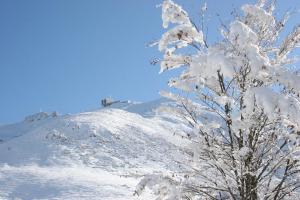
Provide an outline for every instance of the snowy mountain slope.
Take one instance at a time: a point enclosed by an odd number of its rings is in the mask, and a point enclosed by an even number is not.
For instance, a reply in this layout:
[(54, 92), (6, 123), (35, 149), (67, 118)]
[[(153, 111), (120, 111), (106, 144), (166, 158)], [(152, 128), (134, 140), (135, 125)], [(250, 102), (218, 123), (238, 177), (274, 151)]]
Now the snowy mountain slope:
[(182, 149), (187, 148), (189, 141), (185, 139), (178, 139), (181, 130), (188, 128), (176, 118), (156, 113), (153, 110), (163, 104), (172, 104), (165, 100), (158, 100), (147, 103), (120, 103), (99, 110), (72, 115), (59, 116), (55, 113), (50, 114), (40, 113), (28, 117), (22, 122), (15, 124), (0, 127), (0, 199), (113, 199), (151, 199), (150, 192), (141, 197), (133, 196), (135, 187), (141, 177), (149, 173), (158, 172), (170, 173), (183, 170), (185, 166), (176, 161), (185, 159)]

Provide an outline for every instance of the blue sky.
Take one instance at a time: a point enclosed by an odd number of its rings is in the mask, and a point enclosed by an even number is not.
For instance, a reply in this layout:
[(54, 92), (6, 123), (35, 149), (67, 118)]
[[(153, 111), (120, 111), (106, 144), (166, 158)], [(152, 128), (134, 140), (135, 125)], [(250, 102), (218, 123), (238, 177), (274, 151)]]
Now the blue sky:
[[(16, 122), (21, 120), (27, 115), (41, 111), (57, 111), (61, 113), (75, 113), (100, 107), (100, 99), (108, 96), (123, 100), (147, 101), (159, 98), (159, 90), (167, 88), (166, 83), (170, 74), (158, 75), (159, 67), (150, 65), (149, 60), (161, 56), (156, 48), (147, 48), (146, 44), (160, 37), (163, 32), (161, 24), (161, 10), (155, 7), (161, 0), (22, 0), (0, 0), (0, 7), (0, 124)], [(207, 0), (210, 18), (208, 36), (211, 41), (219, 37), (215, 30), (218, 24), (216, 13), (220, 14), (221, 18), (226, 22), (230, 19), (229, 13), (234, 8), (246, 2), (254, 2), (243, 0)], [(191, 16), (196, 19), (201, 5), (204, 1), (198, 0), (178, 0), (186, 9), (191, 12)], [(279, 13), (289, 9), (300, 8), (300, 0), (279, 0)], [(296, 14), (290, 24), (299, 22), (299, 14)]]

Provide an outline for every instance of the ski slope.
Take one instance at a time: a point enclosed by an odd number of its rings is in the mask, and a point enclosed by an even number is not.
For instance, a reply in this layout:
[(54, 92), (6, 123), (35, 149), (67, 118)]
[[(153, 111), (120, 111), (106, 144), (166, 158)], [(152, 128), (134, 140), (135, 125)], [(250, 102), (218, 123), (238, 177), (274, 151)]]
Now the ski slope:
[(183, 130), (189, 131), (188, 127), (177, 118), (155, 112), (155, 109), (164, 104), (173, 104), (163, 99), (146, 103), (130, 103), (126, 102), (114, 104), (108, 107), (97, 110), (71, 115), (58, 115), (54, 113), (38, 113), (28, 117), (22, 122), (10, 125), (0, 126), (0, 199), (31, 200), (35, 199), (62, 200), (90, 199), (89, 200), (153, 199), (150, 190), (139, 197), (133, 195), (137, 184), (144, 175), (155, 173), (170, 173), (184, 170), (184, 163), (188, 163), (184, 151), (189, 146), (189, 140), (185, 139)]

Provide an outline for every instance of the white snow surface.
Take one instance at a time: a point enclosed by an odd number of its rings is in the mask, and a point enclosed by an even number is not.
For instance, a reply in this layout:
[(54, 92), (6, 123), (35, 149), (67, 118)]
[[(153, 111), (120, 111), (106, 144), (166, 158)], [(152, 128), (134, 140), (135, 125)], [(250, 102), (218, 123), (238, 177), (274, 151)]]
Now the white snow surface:
[(134, 196), (135, 187), (144, 175), (156, 173), (170, 173), (184, 170), (184, 149), (188, 147), (189, 141), (183, 138), (181, 130), (190, 130), (179, 119), (154, 112), (160, 105), (173, 104), (163, 99), (146, 103), (119, 103), (98, 110), (71, 115), (63, 115), (40, 113), (28, 117), (22, 122), (10, 125), (0, 125), (0, 200), (31, 200), (35, 199), (54, 200), (68, 200), (85, 199), (94, 200), (153, 199), (151, 192), (147, 191), (141, 196)]

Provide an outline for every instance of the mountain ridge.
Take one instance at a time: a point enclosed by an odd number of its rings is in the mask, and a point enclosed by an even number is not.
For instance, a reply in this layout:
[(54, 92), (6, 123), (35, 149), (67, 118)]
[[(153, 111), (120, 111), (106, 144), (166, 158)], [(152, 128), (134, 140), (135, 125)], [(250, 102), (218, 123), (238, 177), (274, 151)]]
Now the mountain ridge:
[(151, 193), (145, 193), (144, 197), (133, 196), (136, 185), (141, 177), (148, 174), (158, 172), (169, 173), (184, 170), (184, 159), (187, 163), (184, 149), (188, 148), (189, 140), (183, 137), (184, 133), (182, 130), (189, 130), (188, 126), (174, 116), (159, 113), (154, 111), (162, 105), (173, 105), (170, 101), (163, 99), (144, 103), (117, 103), (110, 106), (92, 111), (69, 115), (57, 115), (57, 113), (40, 113), (27, 117), (24, 121), (17, 123), (0, 127), (0, 172), (0, 199), (7, 199), (121, 199), (150, 199)]

